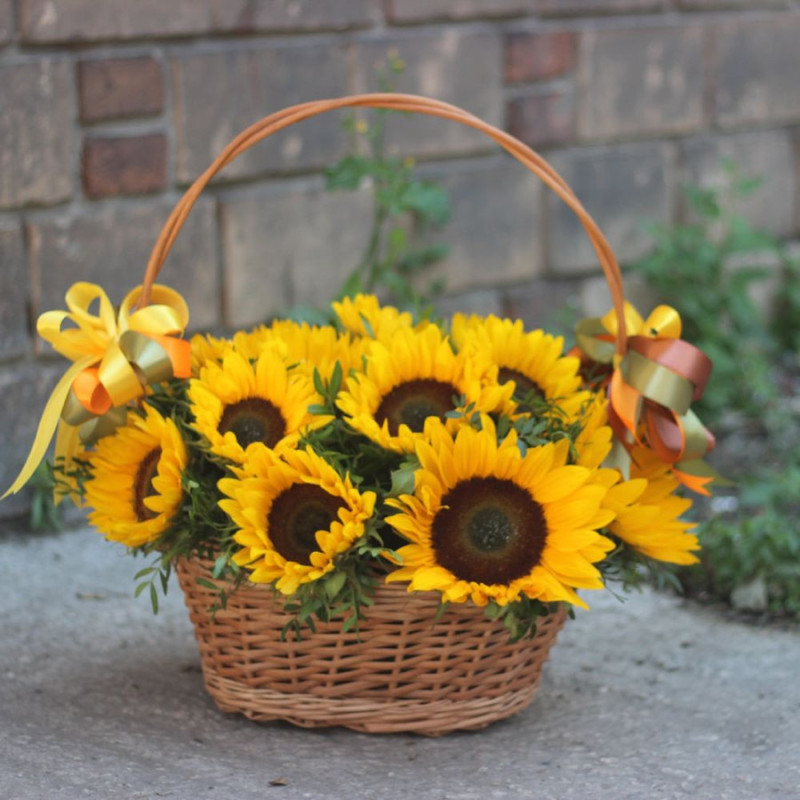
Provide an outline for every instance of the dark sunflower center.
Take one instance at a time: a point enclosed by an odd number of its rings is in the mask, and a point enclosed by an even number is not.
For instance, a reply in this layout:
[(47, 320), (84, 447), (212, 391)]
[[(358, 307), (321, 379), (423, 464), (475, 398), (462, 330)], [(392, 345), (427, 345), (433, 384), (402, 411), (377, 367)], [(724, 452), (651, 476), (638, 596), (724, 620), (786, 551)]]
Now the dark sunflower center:
[(537, 382), (531, 379), (519, 371), (506, 367), (500, 367), (498, 374), (498, 383), (504, 384), (510, 381), (514, 381), (516, 385), (514, 397), (518, 399), (526, 398), (532, 391), (537, 398), (544, 398), (545, 394)]
[(443, 508), (435, 516), (432, 527), (432, 540), (438, 563), (450, 571), (459, 579), (489, 584), (507, 585), (512, 581), (529, 573), (539, 562), (546, 543), (547, 528), (542, 507), (523, 489), (510, 481), (490, 477), (486, 478), (473, 478), (459, 483), (442, 498)]
[(305, 484), (295, 484), (280, 494), (273, 502), (268, 518), (268, 529), (269, 537), (277, 551), (289, 561), (310, 565), (310, 553), (320, 550), (315, 535), (318, 531), (329, 530), (332, 522), (337, 519), (339, 509), (345, 507), (345, 503), (339, 498), (329, 494), (317, 486)]
[(406, 382), (397, 386), (384, 396), (375, 414), (375, 418), (380, 426), (387, 420), (391, 435), (397, 435), (400, 425), (405, 423), (413, 432), (422, 432), (427, 417), (437, 417), (443, 420), (446, 413), (454, 409), (453, 397), (459, 393), (451, 384), (433, 379), (419, 379)]
[(138, 521), (142, 522), (153, 518), (158, 515), (144, 505), (144, 499), (155, 493), (152, 482), (157, 473), (158, 464), (162, 453), (161, 448), (156, 448), (146, 455), (141, 461), (134, 480), (134, 511)]
[(233, 433), (239, 445), (244, 448), (255, 442), (262, 442), (269, 447), (273, 447), (285, 436), (286, 430), (285, 420), (279, 409), (270, 402), (262, 398), (249, 398), (230, 405), (225, 408), (218, 427), (219, 433), (224, 434), (229, 431)]

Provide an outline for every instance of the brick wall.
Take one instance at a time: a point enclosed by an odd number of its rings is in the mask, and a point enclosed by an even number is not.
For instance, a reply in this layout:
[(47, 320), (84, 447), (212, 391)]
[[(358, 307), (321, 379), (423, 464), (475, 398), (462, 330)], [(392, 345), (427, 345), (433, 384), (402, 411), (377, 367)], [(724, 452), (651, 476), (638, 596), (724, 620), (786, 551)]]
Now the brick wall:
[[(128, 0), (0, 0), (0, 462), (0, 487), (6, 487), (20, 466), (48, 390), (63, 368), (33, 341), (32, 324), (41, 311), (62, 306), (64, 290), (78, 278), (100, 282), (117, 301), (138, 280), (159, 228), (181, 192), (231, 137), (264, 114), (302, 100), (373, 89), (375, 65), (392, 49), (408, 64), (398, 87), (455, 102), (517, 135), (551, 157), (606, 232), (623, 262), (646, 250), (645, 220), (676, 221), (683, 213), (678, 186), (683, 180), (714, 180), (722, 155), (767, 178), (767, 186), (744, 206), (754, 222), (788, 238), (798, 232), (796, 156), (800, 121), (800, 2), (773, 0)], [(198, 204), (164, 269), (163, 279), (188, 296), (196, 329), (252, 324), (289, 303), (324, 301), (360, 251), (370, 211), (367, 196), (325, 194), (319, 172), (349, 148), (338, 118), (330, 115), (282, 133), (230, 165)], [(439, 121), (397, 117), (390, 136), (397, 151), (412, 154), (453, 192), (454, 219), (446, 234), (452, 253), (442, 270), (452, 294), (444, 306), (505, 313), (540, 322), (573, 298), (592, 313), (605, 305), (594, 256), (573, 215), (476, 132)], [(0, 517), (25, 509), (25, 496), (0, 503)]]

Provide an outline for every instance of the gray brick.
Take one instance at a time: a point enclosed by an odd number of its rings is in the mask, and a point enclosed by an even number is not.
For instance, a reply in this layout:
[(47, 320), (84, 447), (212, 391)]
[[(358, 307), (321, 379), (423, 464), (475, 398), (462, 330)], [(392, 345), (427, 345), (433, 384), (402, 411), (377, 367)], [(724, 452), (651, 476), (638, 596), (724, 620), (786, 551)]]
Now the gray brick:
[(665, 0), (538, 0), (538, 12), (544, 16), (577, 16), (601, 13), (616, 13), (643, 12), (661, 10), (665, 8), (666, 4)]
[(735, 201), (733, 208), (752, 224), (780, 236), (791, 236), (796, 230), (796, 203), (795, 158), (791, 136), (788, 131), (761, 131), (713, 137), (705, 137), (686, 140), (681, 145), (685, 169), (684, 180), (688, 183), (722, 189), (726, 184), (722, 160), (729, 159), (735, 163), (743, 176), (763, 178), (765, 184), (752, 194)]
[(390, 21), (400, 23), (427, 21), (443, 19), (458, 20), (479, 17), (503, 17), (524, 14), (531, 9), (531, 0), (389, 0), (387, 7), (387, 17)]
[(800, 13), (786, 13), (760, 20), (744, 20), (721, 24), (717, 30), (716, 115), (718, 122), (723, 125), (759, 124), (800, 120), (800, 83), (797, 79), (800, 69), (800, 49), (796, 46), (800, 35)]
[[(64, 293), (75, 281), (90, 281), (101, 285), (114, 303), (120, 302), (127, 292), (142, 281), (148, 257), (171, 207), (161, 202), (151, 202), (146, 204), (106, 206), (84, 216), (36, 220), (30, 223), (31, 256), (39, 281), (40, 304), (37, 312), (64, 307)], [(219, 287), (214, 202), (203, 197), (190, 215), (159, 277), (159, 281), (181, 292), (189, 305), (192, 329), (210, 327), (219, 322)]]
[(5, 44), (12, 40), (14, 33), (14, 15), (13, 0), (0, 0), (0, 45)]
[(74, 111), (71, 88), (71, 71), (68, 62), (43, 59), (35, 63), (0, 67), (0, 82), (4, 88), (3, 109), (0, 120), (0, 208), (18, 207), (31, 203), (49, 204), (64, 200), (71, 194), (74, 140), (73, 127)]
[[(612, 308), (612, 302), (610, 292), (605, 277), (594, 277), (582, 280), (579, 290), (579, 318), (603, 316)], [(627, 273), (624, 277), (624, 289), (626, 299), (636, 307), (638, 311), (646, 317), (650, 311), (663, 301), (651, 287), (641, 277)]]
[(214, 26), (221, 30), (241, 32), (264, 31), (341, 30), (369, 25), (372, 21), (372, 9), (370, 0), (272, 0), (260, 3), (255, 0), (214, 0)]
[[(455, 27), (443, 32), (415, 32), (413, 36), (404, 35), (355, 44), (355, 92), (376, 91), (376, 68), (386, 62), (388, 52), (395, 53), (406, 63), (406, 69), (397, 81), (397, 90), (425, 95), (452, 103), (499, 127), (503, 126), (503, 58), (501, 37), (492, 33), (467, 33)], [(492, 147), (485, 135), (457, 123), (415, 115), (397, 115), (389, 119), (387, 141), (391, 150), (423, 156), (464, 153)]]
[(327, 193), (318, 181), (293, 182), (233, 193), (222, 200), (221, 209), (223, 243), (225, 256), (225, 323), (239, 327), (255, 324), (296, 304), (327, 305), (358, 262), (366, 246), (371, 220), (371, 197), (367, 191)]
[[(3, 456), (0, 460), (0, 496), (4, 493), (16, 478), (28, 455), (40, 417), (50, 392), (64, 371), (64, 364), (58, 361), (58, 366), (46, 364), (26, 364), (0, 369), (0, 418), (4, 423), (2, 450)], [(30, 505), (30, 491), (24, 488), (20, 493), (8, 497), (0, 502), (0, 519), (26, 513)]]
[(543, 91), (537, 87), (536, 91), (510, 100), (507, 108), (509, 132), (526, 143), (534, 147), (557, 144), (564, 145), (575, 140), (576, 115), (574, 86), (570, 83), (557, 87), (549, 87)]
[(469, 291), (456, 294), (442, 296), (435, 299), (434, 304), (437, 315), (445, 317), (452, 317), (455, 313), (474, 314), (485, 316), (492, 315), (499, 316), (503, 314), (502, 300), (500, 291), (493, 289), (483, 289), (475, 291)]
[(431, 276), (444, 278), (447, 292), (459, 292), (480, 287), (489, 287), (532, 279), (543, 273), (541, 223), (542, 219), (541, 198), (542, 188), (538, 179), (517, 162), (501, 156), (492, 158), (441, 165), (426, 171), (451, 194), (452, 218), (439, 237), (451, 247), (447, 259), (431, 271)]
[(579, 104), (579, 137), (585, 139), (592, 139), (636, 135), (651, 133), (686, 132), (701, 128), (704, 123), (704, 36), (701, 26), (694, 25), (682, 28), (654, 28), (594, 31), (586, 34), (581, 42), (581, 90)]
[[(177, 173), (181, 181), (188, 182), (202, 172), (225, 145), (246, 127), (268, 114), (315, 97), (334, 97), (347, 93), (348, 67), (343, 47), (311, 47), (292, 45), (270, 45), (177, 57), (174, 62), (177, 148)], [(261, 173), (314, 168), (332, 163), (342, 155), (345, 143), (339, 114), (325, 114), (284, 131), (257, 145), (226, 168), (225, 178), (237, 178)]]
[(29, 276), (28, 266), (23, 244), (22, 229), (18, 223), (0, 222), (0, 359), (16, 357), (25, 354), (30, 348), (31, 342), (28, 330)]
[(577, 283), (573, 280), (555, 280), (541, 278), (526, 286), (517, 286), (503, 293), (503, 314), (512, 319), (521, 319), (528, 330), (541, 328), (554, 335), (571, 335), (577, 316)]
[[(553, 155), (551, 161), (601, 228), (621, 263), (640, 257), (649, 247), (650, 238), (645, 231), (646, 224), (653, 221), (665, 223), (669, 221), (673, 192), (668, 178), (671, 168), (669, 147), (660, 143), (653, 142), (611, 147), (565, 151)], [(550, 250), (549, 267), (556, 275), (572, 274), (600, 268), (589, 239), (574, 213), (551, 193), (548, 197), (549, 224), (548, 241)]]
[(129, 0), (63, 0), (20, 0), (22, 40), (36, 43), (117, 40), (147, 37), (169, 37), (209, 32), (212, 23), (211, 0), (137, 0), (133, 2)]

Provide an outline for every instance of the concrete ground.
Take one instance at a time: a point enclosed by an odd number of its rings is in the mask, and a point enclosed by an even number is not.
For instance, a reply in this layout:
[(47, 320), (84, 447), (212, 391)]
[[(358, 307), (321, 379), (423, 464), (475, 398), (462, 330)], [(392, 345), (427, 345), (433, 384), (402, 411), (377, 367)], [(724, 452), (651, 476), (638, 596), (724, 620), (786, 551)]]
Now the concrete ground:
[(441, 800), (490, 800), (496, 798), (653, 800), (657, 798), (733, 799), (800, 798), (800, 629), (748, 626), (673, 598), (645, 592), (621, 604), (608, 594), (589, 598), (593, 609), (567, 625), (548, 663), (538, 698), (525, 712), (481, 732), (457, 734), (434, 740), (407, 735), (369, 736), (343, 730), (307, 731), (280, 724), (258, 724), (217, 711), (204, 692), (192, 630), (177, 586), (173, 586), (158, 617), (153, 617), (146, 597), (132, 600), (133, 574), (144, 565), (87, 529), (55, 535), (0, 533), (0, 589), (2, 600), (0, 651), (0, 798), (14, 800), (165, 798), (188, 800), (207, 797), (245, 799), (350, 798)]

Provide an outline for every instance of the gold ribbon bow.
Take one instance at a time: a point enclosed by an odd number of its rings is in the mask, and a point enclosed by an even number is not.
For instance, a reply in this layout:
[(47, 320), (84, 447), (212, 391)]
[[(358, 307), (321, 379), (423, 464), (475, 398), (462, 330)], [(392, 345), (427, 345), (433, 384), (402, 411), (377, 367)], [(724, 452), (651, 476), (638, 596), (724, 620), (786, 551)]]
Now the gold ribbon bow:
[(609, 421), (619, 443), (612, 452), (612, 462), (625, 473), (630, 462), (630, 449), (637, 444), (647, 447), (666, 463), (681, 483), (700, 494), (709, 494), (705, 486), (719, 476), (702, 459), (714, 448), (714, 438), (690, 408), (691, 403), (701, 398), (712, 367), (711, 361), (702, 351), (681, 339), (681, 320), (676, 310), (667, 306), (658, 306), (645, 321), (633, 306), (626, 302), (624, 309), (627, 337), (627, 351), (621, 358), (615, 351), (617, 320), (613, 310), (603, 317), (582, 320), (576, 327), (577, 346), (586, 360), (613, 367), (608, 383)]
[[(30, 453), (19, 475), (2, 497), (18, 492), (26, 483), (44, 456), (57, 426), (56, 461), (63, 457), (66, 470), (81, 444), (87, 445), (112, 432), (126, 417), (125, 404), (145, 394), (148, 385), (178, 377), (187, 379), (191, 373), (190, 344), (179, 338), (188, 323), (188, 308), (180, 294), (164, 286), (153, 286), (150, 304), (141, 310), (135, 307), (143, 289), (139, 287), (130, 292), (116, 312), (103, 289), (94, 284), (82, 282), (73, 285), (66, 294), (67, 311), (48, 311), (38, 317), (37, 332), (58, 352), (74, 362), (56, 385), (45, 407)], [(96, 313), (90, 309), (96, 302)]]

